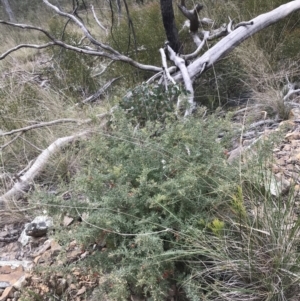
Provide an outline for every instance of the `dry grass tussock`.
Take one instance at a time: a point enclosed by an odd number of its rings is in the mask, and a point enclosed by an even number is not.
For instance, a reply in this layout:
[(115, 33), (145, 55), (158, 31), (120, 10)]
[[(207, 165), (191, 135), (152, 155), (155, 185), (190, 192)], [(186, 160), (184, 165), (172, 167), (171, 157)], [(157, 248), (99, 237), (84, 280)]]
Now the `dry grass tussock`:
[[(223, 300), (234, 301), (250, 300), (254, 301), (271, 300), (283, 301), (288, 300), (298, 300), (300, 292), (299, 287), (299, 256), (298, 247), (300, 240), (300, 232), (299, 221), (295, 214), (297, 203), (292, 193), (284, 199), (273, 199), (264, 192), (255, 189), (248, 191), (240, 191), (233, 195), (230, 212), (218, 212), (218, 218), (210, 226), (215, 235), (209, 236), (202, 231), (197, 231), (190, 239), (191, 245), (185, 254), (198, 254), (194, 261), (189, 262), (193, 272), (184, 285), (186, 290), (192, 295), (196, 293), (204, 300), (225, 301)], [(196, 286), (197, 290), (193, 291)]]
[(283, 99), (284, 96), (287, 91), (283, 91), (288, 82), (289, 81), (293, 83), (299, 78), (300, 74), (297, 61), (284, 61), (275, 63), (270, 55), (258, 47), (254, 41), (250, 40), (245, 43), (235, 50), (235, 54), (238, 58), (245, 71), (246, 75), (245, 86), (252, 92), (252, 96), (254, 103), (260, 105), (258, 110), (252, 110), (253, 116), (261, 116), (260, 112), (264, 110), (267, 114), (266, 118), (287, 119), (291, 108)]

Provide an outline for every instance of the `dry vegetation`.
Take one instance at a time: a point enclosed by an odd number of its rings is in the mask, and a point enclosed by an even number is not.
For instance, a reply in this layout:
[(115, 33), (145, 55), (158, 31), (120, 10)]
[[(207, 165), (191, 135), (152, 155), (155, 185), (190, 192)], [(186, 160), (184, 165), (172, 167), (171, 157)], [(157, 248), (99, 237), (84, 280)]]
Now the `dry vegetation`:
[[(143, 107), (133, 116), (116, 107), (122, 102), (128, 88), (138, 87), (150, 75), (119, 63), (111, 63), (105, 59), (85, 56), (57, 48), (37, 51), (24, 47), (0, 62), (0, 195), (6, 194), (32, 166), (38, 156), (59, 138), (86, 133), (62, 145), (30, 182), (25, 194), (5, 210), (0, 211), (0, 225), (39, 214), (45, 210), (58, 220), (67, 212), (74, 217), (89, 212), (87, 223), (72, 233), (59, 229), (56, 240), (65, 245), (75, 237), (87, 248), (101, 236), (106, 236), (106, 251), (93, 254), (83, 267), (105, 274), (107, 279), (101, 288), (100, 296), (107, 295), (113, 300), (128, 300), (132, 294), (147, 296), (147, 300), (166, 300), (171, 285), (176, 285), (178, 290), (177, 300), (220, 300), (285, 301), (299, 292), (299, 220), (291, 225), (288, 220), (295, 206), (294, 194), (275, 199), (250, 174), (254, 171), (261, 175), (265, 166), (260, 165), (251, 171), (239, 164), (228, 165), (224, 152), (238, 135), (224, 109), (230, 97), (230, 90), (235, 97), (240, 91), (251, 92), (250, 109), (245, 124), (261, 119), (261, 112), (266, 112), (268, 118), (287, 119), (291, 107), (283, 101), (282, 91), (288, 80), (296, 83), (299, 79), (298, 58), (291, 49), (285, 50), (292, 54), (279, 61), (278, 57), (284, 47), (276, 40), (288, 33), (295, 34), (293, 27), (280, 26), (280, 34), (267, 32), (269, 39), (276, 42), (271, 54), (261, 45), (261, 36), (249, 40), (197, 81), (196, 93), (209, 109), (201, 107), (192, 119), (182, 122), (174, 113), (154, 111), (162, 121), (142, 117)], [(157, 26), (157, 36), (153, 36), (153, 28), (161, 20), (150, 17), (159, 15), (159, 5), (145, 2), (145, 8), (132, 2), (132, 20), (137, 23), (137, 45), (147, 50), (136, 55), (140, 60), (151, 64), (160, 61), (158, 50), (163, 39), (163, 27)], [(227, 21), (228, 15), (242, 21), (244, 16), (259, 13), (259, 1), (249, 0), (241, 7), (239, 1), (205, 1), (205, 13), (219, 24)], [(89, 25), (92, 32), (118, 47), (121, 52), (134, 51), (133, 43), (128, 46), (127, 18), (120, 19), (120, 25), (115, 24), (112, 36), (100, 31), (94, 19), (83, 8), (79, 14)], [(1, 33), (0, 54), (20, 43), (30, 41), (35, 44), (44, 40), (43, 36), (29, 31), (20, 31), (3, 25)], [(59, 36), (64, 24), (42, 7), (37, 19), (24, 20), (50, 29), (53, 34)], [(93, 103), (82, 102), (112, 78), (121, 74), (122, 78)], [(81, 37), (75, 26), (69, 24), (64, 34), (66, 40), (79, 43)], [(97, 10), (99, 19), (108, 27), (111, 18), (109, 6)], [(146, 100), (146, 93), (136, 92), (138, 99)], [(187, 41), (188, 33), (183, 30), (180, 34), (182, 40)], [(218, 134), (226, 132), (220, 143)], [(185, 46), (188, 50), (192, 45), (186, 41)], [(219, 106), (216, 114), (210, 109)], [(96, 75), (108, 67), (100, 77)], [(267, 154), (264, 148), (259, 155)], [(270, 140), (269, 151), (274, 146)], [(15, 214), (18, 208), (22, 213)]]

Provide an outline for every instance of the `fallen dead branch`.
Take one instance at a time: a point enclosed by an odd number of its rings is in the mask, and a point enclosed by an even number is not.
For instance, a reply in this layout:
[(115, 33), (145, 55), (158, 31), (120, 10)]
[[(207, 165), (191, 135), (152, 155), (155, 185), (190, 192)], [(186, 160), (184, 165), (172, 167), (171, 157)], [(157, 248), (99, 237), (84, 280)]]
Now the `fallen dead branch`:
[(0, 209), (4, 209), (8, 206), (10, 201), (16, 200), (20, 198), (28, 189), (30, 185), (36, 176), (43, 170), (51, 156), (57, 153), (61, 148), (70, 143), (76, 140), (86, 136), (91, 132), (89, 131), (84, 131), (70, 136), (59, 138), (57, 139), (44, 150), (42, 152), (37, 158), (30, 168), (25, 172), (23, 176), (19, 177), (18, 181), (14, 184), (12, 188), (0, 197)]

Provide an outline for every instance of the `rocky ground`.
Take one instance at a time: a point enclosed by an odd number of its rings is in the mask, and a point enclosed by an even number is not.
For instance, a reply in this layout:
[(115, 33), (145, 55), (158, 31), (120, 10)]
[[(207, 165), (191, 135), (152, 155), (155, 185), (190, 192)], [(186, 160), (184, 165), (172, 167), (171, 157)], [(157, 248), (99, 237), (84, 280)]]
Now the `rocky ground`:
[[(100, 299), (96, 289), (101, 285), (102, 280), (99, 275), (83, 271), (75, 264), (70, 273), (54, 272), (49, 273), (48, 267), (52, 267), (52, 272), (57, 266), (61, 268), (84, 260), (93, 252), (105, 252), (105, 242), (99, 242), (86, 251), (74, 240), (64, 250), (53, 237), (52, 232), (56, 227), (51, 217), (43, 216), (30, 220), (21, 213), (2, 212), (0, 223), (0, 301), (35, 300), (61, 300), (60, 296), (65, 295), (64, 300), (84, 301), (83, 300), (95, 301)], [(268, 139), (270, 134), (281, 129), (284, 133), (284, 137), (273, 151), (274, 160), (270, 165), (269, 169), (272, 174), (272, 180), (269, 188), (271, 193), (275, 195), (284, 194), (292, 188), (296, 195), (300, 190), (300, 180), (299, 176), (300, 166), (300, 115), (296, 109), (290, 115), (290, 119), (282, 122), (266, 119), (259, 120), (247, 127), (247, 131), (243, 132), (240, 138), (234, 143), (234, 147), (227, 153), (229, 162), (239, 159), (246, 160), (247, 156), (255, 151), (255, 144), (262, 139)], [(80, 226), (81, 221), (65, 215), (60, 226), (65, 227), (67, 231), (73, 227)], [(242, 118), (235, 116), (237, 125)], [(101, 300), (106, 300), (106, 296), (102, 296)], [(132, 296), (133, 301), (140, 300)]]
[[(66, 250), (62, 249), (58, 242), (51, 238), (51, 232), (54, 227), (52, 219), (46, 216), (39, 216), (29, 223), (19, 222), (8, 223), (0, 229), (0, 287), (1, 301), (18, 301), (21, 295), (20, 291), (23, 292), (21, 300), (59, 300), (62, 294), (69, 296), (67, 300), (87, 300), (85, 296), (90, 295), (88, 300), (92, 300), (92, 290), (99, 285), (99, 279), (98, 275), (85, 273), (78, 268), (74, 267), (69, 275), (64, 275), (60, 272), (52, 272), (46, 271), (45, 267), (63, 267), (82, 260), (89, 255), (89, 251), (83, 250), (75, 240), (70, 243)], [(62, 227), (77, 227), (80, 221), (76, 221), (72, 218), (65, 216)]]

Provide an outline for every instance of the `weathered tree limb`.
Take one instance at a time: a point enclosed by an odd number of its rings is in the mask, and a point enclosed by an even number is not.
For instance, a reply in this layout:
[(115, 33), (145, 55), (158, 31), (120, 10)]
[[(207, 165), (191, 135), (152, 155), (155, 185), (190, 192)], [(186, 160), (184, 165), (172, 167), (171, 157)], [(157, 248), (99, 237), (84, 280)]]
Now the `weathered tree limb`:
[(10, 201), (19, 199), (26, 191), (36, 176), (38, 175), (48, 162), (49, 158), (60, 150), (64, 146), (71, 142), (72, 142), (89, 134), (89, 131), (85, 131), (69, 136), (60, 138), (55, 141), (44, 150), (42, 152), (37, 158), (31, 167), (26, 171), (24, 175), (20, 177), (18, 181), (14, 184), (12, 188), (0, 197), (0, 209), (4, 209), (8, 205)]
[[(210, 31), (210, 34), (208, 38), (206, 39), (209, 41), (211, 41), (219, 38), (222, 37), (226, 36), (228, 33), (228, 29), (226, 23), (225, 23), (218, 28)], [(200, 32), (204, 35), (204, 33), (205, 31)]]
[(4, 58), (11, 53), (21, 48), (33, 48), (40, 49), (45, 48), (51, 46), (59, 46), (66, 49), (80, 53), (94, 56), (105, 57), (115, 61), (122, 61), (131, 65), (139, 69), (148, 71), (153, 72), (158, 72), (162, 71), (162, 68), (151, 65), (142, 64), (124, 55), (120, 54), (120, 55), (113, 53), (102, 51), (98, 49), (79, 47), (68, 44), (56, 39), (50, 35), (47, 31), (41, 28), (25, 24), (17, 24), (0, 20), (0, 24), (3, 24), (23, 29), (35, 30), (40, 32), (46, 35), (52, 42), (47, 43), (42, 45), (22, 44), (12, 48), (7, 51), (0, 56), (0, 60)]
[(159, 50), (161, 55), (162, 60), (162, 64), (164, 72), (168, 80), (174, 84), (176, 83), (172, 77), (171, 76), (169, 72), (167, 64), (167, 60), (164, 49), (163, 48), (159, 48), (161, 49)]
[[(187, 96), (187, 100), (189, 105), (186, 110), (184, 115), (185, 117), (191, 115), (196, 105), (194, 101), (194, 91), (192, 82), (187, 70), (187, 68), (185, 64), (185, 60), (176, 54), (172, 48), (167, 44), (166, 49), (169, 55), (170, 61), (171, 59), (180, 70), (181, 71), (186, 90), (189, 94)], [(177, 106), (179, 109), (180, 103), (180, 99), (179, 97)]]
[[(275, 9), (271, 11), (261, 15), (251, 20), (246, 24), (253, 24), (239, 27), (226, 36), (215, 45), (206, 52), (203, 55), (188, 66), (188, 72), (192, 80), (196, 78), (199, 71), (205, 63), (205, 69), (204, 71), (212, 67), (219, 60), (247, 39), (259, 31), (275, 23), (289, 15), (294, 12), (300, 9), (300, 1), (296, 0), (282, 5)], [(177, 73), (177, 74), (173, 76), (176, 81), (182, 80), (183, 78), (181, 73)]]
[[(267, 13), (261, 15), (247, 22), (241, 22), (236, 27), (232, 26), (232, 21), (230, 21), (228, 26), (225, 24), (218, 29), (212, 30), (207, 40), (226, 35), (226, 36), (193, 62), (187, 68), (187, 72), (182, 73), (181, 70), (173, 75), (174, 66), (167, 69), (176, 82), (185, 81), (183, 74), (188, 74), (190, 81), (194, 81), (200, 74), (213, 66), (219, 60), (248, 38), (259, 31), (284, 18), (290, 14), (300, 9), (300, 0), (296, 1), (291, 1)], [(18, 24), (2, 21), (0, 23), (24, 29), (38, 30), (48, 37), (49, 43), (42, 45), (37, 45), (25, 44), (19, 45), (9, 50), (0, 57), (2, 59), (11, 53), (23, 47), (28, 47), (40, 49), (55, 45), (69, 50), (88, 55), (104, 57), (108, 58), (114, 61), (121, 61), (129, 64), (139, 69), (160, 73), (163, 68), (150, 65), (141, 64), (127, 56), (121, 54), (110, 46), (98, 41), (94, 38), (81, 20), (74, 15), (62, 11), (56, 6), (52, 4), (47, 0), (43, 0), (44, 3), (60, 15), (71, 20), (80, 28), (87, 39), (91, 42), (92, 46), (74, 46), (52, 37), (50, 33), (41, 28), (23, 24)], [(203, 42), (194, 38), (198, 46)], [(205, 31), (199, 33), (205, 36)], [(197, 12), (197, 7), (193, 10)]]
[[(187, 67), (192, 81), (198, 76), (199, 70), (200, 72), (205, 65), (204, 71), (210, 68), (221, 58), (231, 51), (245, 40), (257, 32), (284, 18), (288, 15), (297, 10), (300, 9), (300, 1), (292, 1), (266, 13), (261, 15), (248, 22), (243, 23), (206, 52), (200, 57)], [(155, 72), (159, 72), (163, 70), (155, 66), (141, 64), (128, 57), (121, 54), (107, 45), (95, 40), (81, 21), (74, 16), (63, 12), (57, 7), (51, 4), (46, 0), (42, 1), (59, 14), (72, 20), (77, 24), (91, 42), (96, 45), (108, 51), (101, 51), (98, 49), (86, 49), (70, 45), (54, 39), (48, 32), (43, 29), (29, 25), (19, 24), (15, 24), (10, 22), (0, 21), (0, 23), (25, 29), (37, 30), (42, 32), (56, 45), (70, 50), (89, 55), (106, 57), (116, 61), (122, 61), (140, 69)], [(217, 30), (210, 33), (208, 40), (227, 33), (227, 27), (225, 26)], [(181, 73), (177, 73), (173, 78), (177, 81), (183, 80)], [(26, 47), (26, 44), (9, 51), (9, 53), (22, 47)], [(48, 47), (53, 45), (46, 44), (42, 47)], [(1, 60), (8, 54), (0, 56)]]

